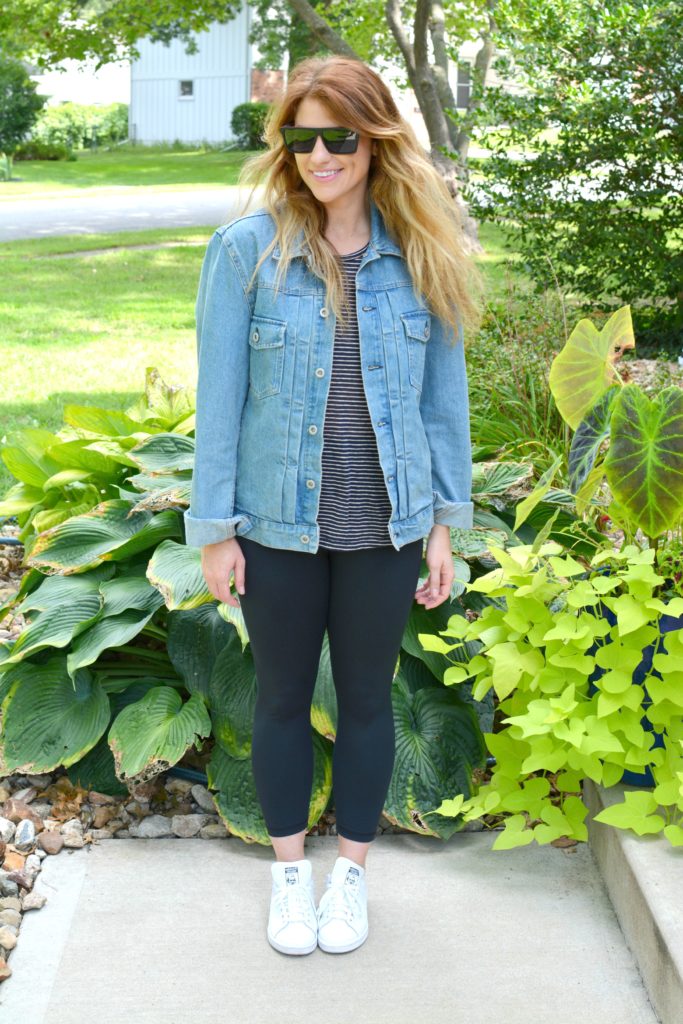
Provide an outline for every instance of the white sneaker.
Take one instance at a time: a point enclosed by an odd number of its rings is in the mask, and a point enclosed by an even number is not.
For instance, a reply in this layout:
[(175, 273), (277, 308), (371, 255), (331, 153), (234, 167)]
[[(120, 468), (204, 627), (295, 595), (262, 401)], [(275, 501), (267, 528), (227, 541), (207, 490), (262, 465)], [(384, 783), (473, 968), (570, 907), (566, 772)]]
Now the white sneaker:
[(276, 861), (271, 864), (272, 888), (267, 934), (268, 940), (273, 947), (281, 952), (291, 954), (306, 954), (313, 951), (317, 944), (317, 925), (314, 887), (311, 862), (307, 859), (288, 862)]
[(361, 945), (368, 935), (367, 898), (367, 886), (365, 876), (365, 869), (347, 857), (338, 856), (332, 872), (326, 876), (326, 889), (321, 897), (317, 910), (318, 928), (318, 944), (323, 951), (334, 953), (348, 952)]

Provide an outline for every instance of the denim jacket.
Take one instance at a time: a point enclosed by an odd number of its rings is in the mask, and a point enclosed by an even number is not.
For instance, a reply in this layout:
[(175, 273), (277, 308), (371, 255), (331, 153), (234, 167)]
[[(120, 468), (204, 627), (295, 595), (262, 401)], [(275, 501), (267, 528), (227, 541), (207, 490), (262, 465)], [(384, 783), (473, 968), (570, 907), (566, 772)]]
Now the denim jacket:
[[(201, 271), (196, 306), (198, 366), (194, 466), (190, 505), (184, 514), (186, 544), (199, 547), (243, 534), (266, 546), (316, 553), (319, 545), (318, 507), (322, 472), (323, 427), (332, 366), (335, 314), (325, 306), (325, 283), (309, 269), (303, 230), (299, 233), (286, 279), (276, 297), (273, 285), (281, 248), (276, 247), (260, 269), (256, 284), (248, 294), (245, 289), (259, 256), (274, 236), (275, 224), (263, 206), (216, 229), (208, 244)], [(471, 529), (473, 521), (471, 448), (466, 368), (462, 334), (452, 347), (445, 338), (454, 329), (429, 313), (423, 298), (415, 294), (404, 255), (388, 234), (379, 210), (371, 198), (371, 238), (356, 275), (356, 297), (363, 384), (392, 511), (387, 530), (395, 550), (430, 533), (433, 522)]]

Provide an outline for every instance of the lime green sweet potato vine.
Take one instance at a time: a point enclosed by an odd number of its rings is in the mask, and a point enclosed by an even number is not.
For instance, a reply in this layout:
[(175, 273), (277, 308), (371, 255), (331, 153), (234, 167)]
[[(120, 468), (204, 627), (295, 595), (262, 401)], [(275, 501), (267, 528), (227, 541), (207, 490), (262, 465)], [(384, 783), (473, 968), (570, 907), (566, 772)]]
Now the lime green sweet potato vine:
[[(639, 772), (648, 764), (657, 783), (652, 791), (628, 794), (624, 802), (599, 812), (595, 820), (638, 833), (662, 832), (673, 846), (683, 846), (683, 629), (666, 633), (666, 653), (655, 653), (652, 666), (663, 678), (650, 675), (644, 680), (651, 700), (644, 713), (658, 732), (664, 731), (665, 746), (651, 749), (652, 733), (642, 727), (644, 687), (633, 683), (632, 672), (641, 660), (643, 647), (657, 639), (660, 615), (683, 615), (683, 597), (663, 602), (654, 592), (666, 581), (653, 570), (654, 550), (628, 545), (619, 551), (601, 551), (591, 559), (589, 572), (551, 540), (537, 547), (522, 545), (506, 550), (490, 549), (501, 566), (464, 586), (485, 593), (492, 601), (474, 621), (454, 614), (439, 636), (419, 635), (426, 648), (448, 655), (469, 640), (481, 645), (469, 662), (454, 664), (445, 670), (444, 684), (456, 686), (466, 680), (473, 681), (472, 696), (479, 701), (493, 688), (506, 715), (502, 731), (483, 735), (496, 761), (491, 779), (468, 800), (462, 795), (442, 803), (434, 813), (453, 815), (462, 813), (466, 821), (487, 814), (505, 814), (505, 827), (492, 846), (500, 850), (535, 842), (543, 844), (563, 836), (585, 841), (587, 809), (580, 797), (580, 782), (584, 776), (608, 787), (619, 781), (625, 768)], [(563, 797), (555, 804), (550, 795), (550, 774)], [(596, 666), (605, 670), (589, 694), (589, 682)], [(614, 627), (601, 613), (601, 603), (617, 616)]]

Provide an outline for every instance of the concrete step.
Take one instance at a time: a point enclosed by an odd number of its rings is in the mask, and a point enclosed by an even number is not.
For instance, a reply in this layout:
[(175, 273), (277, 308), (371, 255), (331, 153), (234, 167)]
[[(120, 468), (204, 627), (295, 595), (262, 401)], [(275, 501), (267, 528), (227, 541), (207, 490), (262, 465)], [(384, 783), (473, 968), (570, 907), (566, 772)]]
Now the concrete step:
[(663, 1024), (683, 1024), (683, 850), (674, 847), (661, 835), (641, 836), (592, 820), (602, 809), (623, 802), (625, 791), (637, 791), (637, 787), (621, 784), (606, 788), (586, 780), (583, 791), (584, 801), (589, 809), (587, 823), (590, 848), (600, 871), (626, 941), (637, 964), (654, 1009)]

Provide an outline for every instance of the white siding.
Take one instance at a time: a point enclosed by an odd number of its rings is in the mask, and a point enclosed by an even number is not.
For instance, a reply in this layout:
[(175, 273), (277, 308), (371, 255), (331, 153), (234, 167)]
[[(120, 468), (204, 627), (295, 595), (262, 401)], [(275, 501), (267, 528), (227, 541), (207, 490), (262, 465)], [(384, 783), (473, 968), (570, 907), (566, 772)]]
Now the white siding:
[[(233, 138), (230, 121), (234, 106), (250, 100), (251, 64), (251, 47), (247, 40), (251, 21), (251, 8), (245, 3), (235, 19), (225, 24), (214, 23), (210, 29), (195, 36), (199, 49), (198, 54), (187, 56), (182, 41), (174, 40), (169, 46), (144, 39), (139, 42), (140, 59), (131, 63), (131, 98), (129, 116), (129, 137), (144, 143), (180, 140), (184, 142), (221, 142)], [(192, 80), (194, 84), (192, 98), (180, 96), (180, 80)]]

